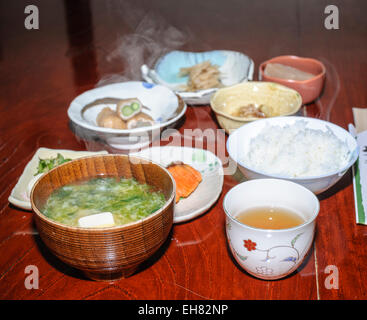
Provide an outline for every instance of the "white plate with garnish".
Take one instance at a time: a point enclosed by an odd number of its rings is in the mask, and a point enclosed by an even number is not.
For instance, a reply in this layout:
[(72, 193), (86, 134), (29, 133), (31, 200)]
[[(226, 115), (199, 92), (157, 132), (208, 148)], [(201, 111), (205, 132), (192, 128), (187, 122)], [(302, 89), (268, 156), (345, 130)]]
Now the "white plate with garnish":
[(8, 199), (11, 204), (26, 210), (31, 210), (31, 205), (29, 197), (31, 189), (34, 184), (40, 177), (44, 173), (56, 166), (70, 160), (86, 156), (89, 156), (97, 154), (107, 154), (107, 151), (94, 152), (86, 151), (78, 151), (57, 149), (39, 148), (25, 168), (16, 185), (12, 190)]
[[(142, 78), (149, 83), (160, 84), (165, 86), (173, 90), (188, 104), (197, 105), (209, 104), (211, 96), (221, 87), (229, 86), (252, 79), (254, 70), (254, 63), (252, 59), (246, 55), (240, 52), (225, 50), (212, 50), (214, 51), (199, 52), (172, 51), (159, 58), (151, 70), (146, 64), (141, 67)], [(203, 64), (210, 63), (209, 68)], [(215, 86), (215, 80), (220, 83)], [(192, 72), (187, 72), (190, 67)], [(196, 70), (192, 70), (193, 66)]]
[(190, 166), (201, 173), (202, 180), (193, 192), (187, 198), (182, 198), (176, 203), (174, 215), (174, 223), (178, 223), (190, 220), (204, 213), (216, 202), (220, 195), (222, 190), (224, 177), (223, 176), (223, 169), (221, 160), (211, 152), (203, 149), (186, 147), (169, 146), (155, 147), (142, 150), (134, 155), (159, 163), (166, 167), (174, 163), (182, 163)]

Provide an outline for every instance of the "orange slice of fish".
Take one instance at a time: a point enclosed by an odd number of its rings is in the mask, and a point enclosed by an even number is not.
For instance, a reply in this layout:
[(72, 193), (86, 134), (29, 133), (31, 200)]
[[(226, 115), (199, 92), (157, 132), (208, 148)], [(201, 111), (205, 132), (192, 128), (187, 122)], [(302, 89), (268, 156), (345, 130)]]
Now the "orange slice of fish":
[(176, 183), (176, 203), (178, 203), (181, 197), (186, 198), (197, 188), (202, 179), (201, 173), (192, 167), (186, 164), (172, 164), (167, 169), (172, 175)]

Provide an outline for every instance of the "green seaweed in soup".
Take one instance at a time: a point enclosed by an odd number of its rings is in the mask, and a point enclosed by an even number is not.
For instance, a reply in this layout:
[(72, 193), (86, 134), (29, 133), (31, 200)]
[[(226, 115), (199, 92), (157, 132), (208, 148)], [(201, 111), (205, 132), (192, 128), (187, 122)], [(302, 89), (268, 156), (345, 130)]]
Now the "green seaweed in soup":
[(154, 191), (150, 185), (138, 183), (135, 179), (119, 179), (102, 177), (104, 178), (96, 178), (77, 184), (66, 185), (54, 191), (49, 197), (43, 210), (43, 214), (49, 218), (63, 224), (74, 226), (78, 226), (78, 220), (82, 217), (103, 212), (112, 212), (116, 226), (132, 222), (146, 217), (161, 208), (165, 202), (165, 198), (162, 192)]

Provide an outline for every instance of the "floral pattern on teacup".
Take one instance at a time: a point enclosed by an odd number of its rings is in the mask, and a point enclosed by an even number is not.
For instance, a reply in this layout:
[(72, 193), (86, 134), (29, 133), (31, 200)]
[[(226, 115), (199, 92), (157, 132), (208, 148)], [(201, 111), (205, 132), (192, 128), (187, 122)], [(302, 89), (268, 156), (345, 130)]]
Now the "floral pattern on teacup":
[[(257, 247), (257, 243), (250, 239), (243, 240), (243, 245), (247, 251), (259, 251), (265, 253), (265, 258), (260, 261), (267, 262), (273, 259), (276, 259), (277, 257), (273, 252), (280, 248), (289, 248), (290, 254), (289, 256), (281, 260), (281, 262), (291, 262), (294, 266), (300, 257), (299, 251), (295, 247), (296, 242), (303, 233), (301, 233), (294, 237), (291, 241), (290, 246), (284, 245), (279, 245), (271, 247), (267, 249), (260, 249)], [(261, 275), (271, 275), (274, 271), (269, 267), (262, 265), (260, 265), (255, 268), (257, 273)], [(291, 269), (294, 267), (292, 266), (289, 268)]]
[(256, 267), (256, 271), (258, 274), (265, 275), (272, 275), (274, 271), (273, 269), (265, 266), (258, 266), (260, 267)]
[(244, 240), (244, 247), (249, 251), (256, 250), (256, 246), (257, 244), (249, 239), (248, 240)]

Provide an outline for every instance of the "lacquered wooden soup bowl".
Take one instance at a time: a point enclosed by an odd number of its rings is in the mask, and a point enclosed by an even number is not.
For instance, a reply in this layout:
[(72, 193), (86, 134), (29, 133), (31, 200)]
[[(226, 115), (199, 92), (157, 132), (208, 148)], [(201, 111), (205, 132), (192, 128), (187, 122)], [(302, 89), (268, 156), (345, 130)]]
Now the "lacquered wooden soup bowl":
[[(35, 215), (35, 222), (41, 238), (46, 245), (59, 259), (73, 267), (81, 270), (90, 278), (96, 280), (112, 280), (130, 276), (136, 271), (139, 265), (157, 251), (167, 238), (173, 223), (173, 217), (175, 190), (175, 184), (173, 178), (166, 169), (159, 165), (150, 161), (124, 155), (99, 155), (74, 160), (66, 163), (50, 171), (40, 178), (34, 186), (31, 195), (31, 202)], [(128, 178), (134, 177), (137, 181), (148, 184), (163, 192), (167, 201), (162, 208), (142, 220), (124, 225), (105, 228), (87, 228), (73, 227), (58, 223), (46, 217), (41, 211), (51, 193), (63, 185), (100, 176), (112, 176)]]

